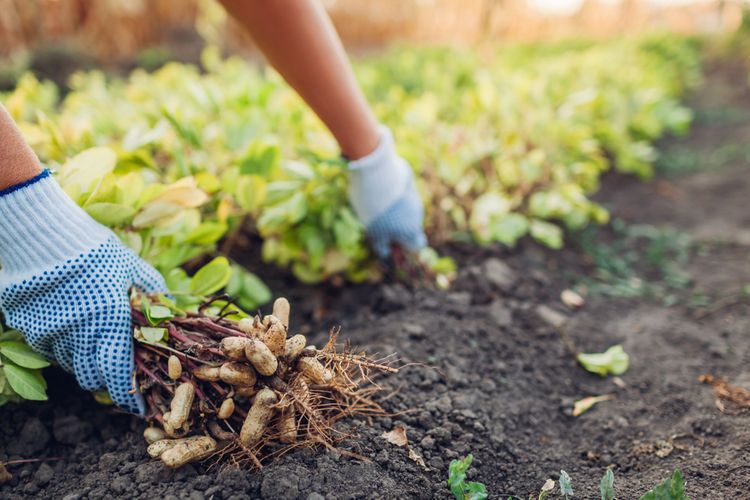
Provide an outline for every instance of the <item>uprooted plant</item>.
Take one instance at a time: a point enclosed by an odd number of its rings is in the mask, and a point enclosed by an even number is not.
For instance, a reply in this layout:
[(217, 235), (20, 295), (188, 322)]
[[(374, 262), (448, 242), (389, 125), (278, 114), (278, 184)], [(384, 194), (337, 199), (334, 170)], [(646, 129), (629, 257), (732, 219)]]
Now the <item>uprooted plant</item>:
[(195, 312), (184, 312), (175, 307), (169, 299), (139, 296), (133, 302), (136, 369), (133, 382), (144, 395), (147, 408), (146, 418), (150, 425), (143, 434), (149, 444), (148, 453), (173, 468), (212, 457), (226, 462), (259, 467), (265, 461), (299, 447), (312, 446), (332, 447), (346, 435), (332, 425), (345, 416), (384, 414), (383, 409), (370, 398), (380, 388), (371, 379), (376, 373), (397, 373), (392, 357), (375, 360), (353, 351), (347, 342), (341, 350), (336, 345), (339, 329), (331, 330), (328, 342), (320, 349), (309, 345), (302, 334), (288, 336), (290, 305), (285, 298), (276, 299), (272, 315), (250, 317), (235, 309), (225, 296), (205, 303)]

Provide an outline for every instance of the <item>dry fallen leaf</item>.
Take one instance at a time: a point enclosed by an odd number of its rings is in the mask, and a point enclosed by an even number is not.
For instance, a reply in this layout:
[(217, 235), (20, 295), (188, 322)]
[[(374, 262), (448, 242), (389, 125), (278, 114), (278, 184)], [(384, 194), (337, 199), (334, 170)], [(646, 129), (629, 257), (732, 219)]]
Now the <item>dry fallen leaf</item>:
[(542, 492), (551, 492), (555, 487), (555, 481), (551, 479), (547, 479), (541, 489)]
[(596, 404), (604, 401), (608, 401), (613, 399), (613, 395), (604, 395), (600, 396), (592, 396), (584, 398), (575, 402), (573, 411), (572, 416), (577, 417), (589, 410)]
[(570, 289), (564, 289), (561, 294), (561, 299), (564, 304), (572, 309), (577, 309), (582, 307), (585, 303), (585, 301), (581, 295), (574, 291)]
[(427, 467), (425, 463), (423, 458), (416, 452), (412, 449), (410, 447), (409, 452), (409, 458), (425, 469), (427, 469)]
[(406, 431), (404, 427), (400, 425), (396, 425), (391, 431), (383, 433), (381, 437), (385, 439), (390, 443), (400, 447), (405, 446), (409, 443), (406, 435)]
[(715, 406), (723, 413), (734, 415), (741, 414), (750, 410), (750, 393), (747, 389), (729, 384), (726, 379), (718, 378), (711, 375), (702, 375), (698, 378), (700, 382), (712, 385), (715, 393)]

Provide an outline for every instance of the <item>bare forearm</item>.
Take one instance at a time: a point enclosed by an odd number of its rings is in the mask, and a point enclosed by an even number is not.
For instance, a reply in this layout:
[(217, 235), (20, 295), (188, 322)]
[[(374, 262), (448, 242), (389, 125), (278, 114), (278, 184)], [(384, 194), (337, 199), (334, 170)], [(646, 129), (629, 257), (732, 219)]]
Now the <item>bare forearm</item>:
[(39, 174), (41, 170), (37, 157), (27, 144), (8, 112), (0, 104), (0, 189), (4, 189), (23, 182)]
[(327, 126), (339, 143), (343, 154), (353, 160), (371, 153), (378, 143), (377, 123), (356, 81), (340, 40), (327, 14), (317, 0), (221, 0), (226, 9), (248, 30), (271, 64), (301, 96)]

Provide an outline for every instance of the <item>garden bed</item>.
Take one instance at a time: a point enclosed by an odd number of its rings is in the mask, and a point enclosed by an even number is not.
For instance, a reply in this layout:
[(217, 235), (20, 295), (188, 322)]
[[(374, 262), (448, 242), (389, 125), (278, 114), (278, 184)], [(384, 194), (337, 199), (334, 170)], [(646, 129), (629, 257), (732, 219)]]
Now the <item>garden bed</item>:
[[(383, 379), (382, 405), (395, 415), (386, 418), (349, 420), (340, 429), (354, 434), (339, 445), (343, 453), (302, 450), (285, 456), (259, 472), (189, 465), (174, 472), (147, 457), (141, 421), (103, 408), (75, 387), (73, 378), (49, 368), (50, 401), (0, 407), (3, 434), (0, 459), (60, 457), (56, 460), (9, 466), (14, 478), (0, 489), (0, 496), (11, 498), (147, 497), (212, 498), (448, 498), (446, 482), (449, 461), (472, 453), (475, 459), (468, 477), (486, 484), (492, 498), (510, 494), (526, 499), (563, 468), (571, 475), (577, 498), (598, 498), (599, 479), (609, 465), (614, 469), (617, 498), (636, 498), (679, 468), (684, 474), (690, 498), (739, 498), (745, 496), (750, 479), (750, 422), (747, 417), (723, 414), (716, 408), (712, 388), (697, 381), (702, 373), (728, 377), (735, 384), (750, 384), (749, 358), (750, 307), (741, 301), (709, 312), (689, 300), (699, 290), (714, 305), (721, 296), (750, 282), (750, 241), (743, 240), (750, 218), (745, 205), (750, 188), (747, 162), (733, 156), (722, 167), (639, 184), (620, 177), (607, 178), (600, 200), (631, 223), (674, 226), (701, 241), (682, 270), (693, 280), (690, 287), (675, 291), (677, 305), (665, 307), (661, 297), (612, 298), (590, 297), (583, 309), (572, 313), (560, 302), (560, 293), (591, 269), (591, 261), (574, 248), (555, 253), (527, 243), (513, 250), (456, 246), (445, 249), (461, 263), (459, 275), (451, 291), (411, 290), (397, 284), (326, 289), (303, 287), (280, 275), (262, 276), (294, 304), (292, 325), (314, 325), (305, 334), (320, 343), (331, 326), (342, 325), (342, 337), (372, 353), (398, 353), (405, 363), (419, 363)], [(695, 102), (699, 117), (692, 136), (665, 148), (688, 147), (695, 155), (709, 154), (719, 142), (747, 143), (750, 133), (748, 114), (717, 117), (709, 110), (750, 109), (745, 86), (725, 71), (712, 71), (709, 82)], [(585, 352), (599, 352), (619, 342), (630, 355), (631, 364), (620, 385), (582, 370), (570, 351), (571, 343)], [(424, 467), (409, 457), (408, 447), (397, 447), (380, 436), (398, 425), (405, 426), (410, 448), (424, 459)], [(573, 403), (584, 396), (614, 394), (614, 400), (601, 403), (580, 417), (571, 416)], [(367, 461), (350, 458), (349, 452), (363, 456)]]

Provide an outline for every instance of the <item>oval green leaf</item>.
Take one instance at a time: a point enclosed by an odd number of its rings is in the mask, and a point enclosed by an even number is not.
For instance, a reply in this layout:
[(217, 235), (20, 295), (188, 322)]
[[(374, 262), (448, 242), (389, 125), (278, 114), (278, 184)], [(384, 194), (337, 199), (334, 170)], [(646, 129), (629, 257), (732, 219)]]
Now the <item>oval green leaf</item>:
[(23, 342), (14, 340), (9, 340), (0, 342), (0, 353), (15, 363), (22, 367), (33, 369), (37, 369), (47, 367), (50, 363), (42, 356), (33, 351), (28, 345)]
[(211, 295), (227, 285), (231, 277), (232, 271), (228, 260), (224, 256), (216, 258), (206, 265), (201, 268), (192, 278), (190, 284), (190, 289), (192, 294), (202, 296)]
[(6, 362), (3, 369), (8, 382), (12, 389), (21, 397), (27, 400), (43, 401), (47, 399), (46, 388), (46, 383), (39, 372), (19, 366), (11, 362)]

